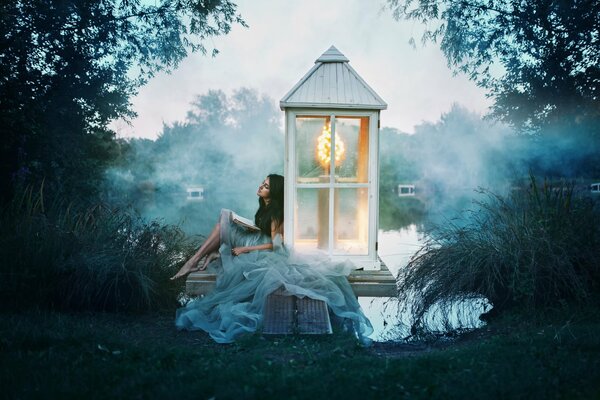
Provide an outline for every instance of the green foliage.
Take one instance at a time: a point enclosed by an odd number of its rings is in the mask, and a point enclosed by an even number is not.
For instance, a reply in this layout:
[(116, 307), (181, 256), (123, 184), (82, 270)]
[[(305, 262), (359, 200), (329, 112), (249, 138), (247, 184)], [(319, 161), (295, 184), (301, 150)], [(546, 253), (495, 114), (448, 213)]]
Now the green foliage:
[(395, 17), (418, 21), (427, 25), (421, 40), (438, 42), (450, 65), (455, 71), (466, 73), (494, 98), (493, 114), (523, 130), (538, 130), (549, 126), (571, 134), (576, 130), (584, 131), (584, 137), (599, 136), (600, 49), (600, 2), (587, 0), (562, 1), (550, 0), (524, 1), (500, 0), (434, 1), (412, 0), (387, 0)]
[(236, 6), (228, 0), (206, 2), (197, 0), (182, 1), (168, 0), (147, 3), (136, 0), (81, 1), (73, 0), (55, 2), (20, 0), (2, 3), (0, 7), (0, 84), (0, 124), (4, 132), (0, 155), (0, 201), (8, 201), (17, 187), (45, 182), (48, 193), (62, 193), (70, 197), (88, 197), (96, 192), (104, 169), (120, 151), (113, 132), (108, 127), (108, 123), (117, 118), (133, 117), (129, 97), (158, 70), (175, 68), (190, 51), (207, 52), (203, 44), (206, 39), (229, 32), (233, 23), (245, 24), (236, 13)]
[(540, 188), (532, 176), (529, 189), (522, 187), (505, 198), (486, 192), (487, 199), (478, 203), (479, 208), (472, 211), (467, 226), (458, 226), (450, 221), (437, 229), (410, 262), (400, 277), (400, 298), (413, 313), (417, 325), (423, 324), (426, 313), (434, 307), (448, 308), (457, 301), (485, 298), (493, 305), (496, 314), (512, 309), (542, 309), (570, 302), (580, 303), (594, 300), (600, 293), (600, 213), (595, 202), (588, 197), (574, 193), (572, 184), (552, 185), (546, 181)]
[(472, 398), (509, 399), (526, 397), (536, 399), (554, 398), (579, 399), (597, 398), (600, 391), (600, 327), (597, 310), (573, 310), (564, 318), (552, 319), (529, 315), (520, 323), (507, 323), (491, 326), (455, 344), (413, 346), (401, 343), (375, 343), (372, 349), (360, 348), (350, 335), (309, 335), (265, 338), (255, 335), (243, 341), (228, 345), (215, 344), (204, 332), (175, 332), (172, 314), (129, 316), (114, 314), (96, 314), (92, 315), (47, 313), (2, 314), (0, 323), (0, 383), (7, 398), (84, 398), (127, 398), (162, 399), (166, 398), (273, 399), (314, 399), (326, 397), (332, 399), (468, 399)]
[(78, 310), (141, 311), (167, 307), (173, 309), (181, 289), (180, 285), (171, 283), (168, 279), (192, 250), (186, 238), (177, 227), (162, 225), (155, 221), (147, 223), (128, 212), (99, 205), (84, 209), (59, 201), (48, 203), (41, 191), (37, 194), (29, 188), (0, 211), (0, 257), (2, 261), (0, 287), (2, 307), (7, 309), (32, 306), (43, 308)]

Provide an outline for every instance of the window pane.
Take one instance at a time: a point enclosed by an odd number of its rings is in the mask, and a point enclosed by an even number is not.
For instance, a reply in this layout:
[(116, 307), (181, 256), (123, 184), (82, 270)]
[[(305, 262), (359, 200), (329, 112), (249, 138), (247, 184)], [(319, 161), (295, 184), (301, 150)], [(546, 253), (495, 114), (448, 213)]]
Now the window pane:
[(369, 215), (368, 192), (367, 188), (344, 188), (335, 190), (334, 235), (334, 254), (343, 254), (364, 255), (368, 254), (368, 239)]
[(296, 209), (294, 225), (295, 226), (294, 239), (295, 247), (300, 250), (315, 250), (317, 249), (328, 250), (329, 244), (329, 232), (328, 228), (329, 222), (329, 189), (297, 189), (296, 203), (295, 207)]
[(331, 149), (327, 145), (326, 131), (330, 128), (329, 121), (330, 117), (296, 117), (296, 169), (297, 183), (309, 183), (328, 182), (330, 160), (331, 158)]
[(336, 156), (341, 159), (336, 162), (336, 182), (368, 183), (369, 139), (369, 117), (336, 117), (335, 121), (336, 141), (341, 141), (335, 145), (337, 153)]

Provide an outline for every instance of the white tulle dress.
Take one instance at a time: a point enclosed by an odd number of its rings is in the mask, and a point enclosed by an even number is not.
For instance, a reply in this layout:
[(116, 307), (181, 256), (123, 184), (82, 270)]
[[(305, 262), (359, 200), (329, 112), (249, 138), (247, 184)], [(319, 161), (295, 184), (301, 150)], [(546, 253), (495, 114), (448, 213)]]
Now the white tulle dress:
[(345, 327), (351, 326), (357, 336), (364, 345), (370, 344), (369, 336), (373, 331), (370, 321), (364, 315), (346, 278), (352, 270), (351, 262), (333, 263), (325, 257), (303, 256), (290, 251), (283, 245), (281, 236), (277, 235), (273, 242), (273, 251), (255, 251), (232, 257), (231, 251), (233, 247), (258, 245), (271, 242), (271, 238), (265, 234), (249, 231), (232, 222), (230, 210), (222, 210), (220, 219), (221, 245), (219, 250), (220, 258), (208, 267), (217, 271), (216, 289), (204, 297), (193, 300), (184, 307), (177, 310), (176, 317), (176, 326), (181, 329), (206, 331), (218, 343), (229, 343), (245, 333), (260, 331), (263, 318), (263, 310), (267, 296), (283, 286), (285, 294), (311, 298), (325, 301), (332, 313), (339, 317)]

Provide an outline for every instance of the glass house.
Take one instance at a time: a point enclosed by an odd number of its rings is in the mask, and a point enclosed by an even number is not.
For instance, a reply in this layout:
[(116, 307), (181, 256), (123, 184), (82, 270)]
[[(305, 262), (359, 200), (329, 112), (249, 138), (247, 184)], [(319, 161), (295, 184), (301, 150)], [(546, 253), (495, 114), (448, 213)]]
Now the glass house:
[(386, 109), (387, 105), (350, 65), (348, 58), (332, 46), (316, 60), (314, 65), (308, 72), (280, 101), (280, 107), (285, 113), (286, 144), (285, 183), (285, 243), (301, 252), (322, 252), (334, 259), (349, 259), (359, 268), (366, 270), (378, 270), (381, 264), (377, 256), (379, 152), (379, 131), (380, 111)]
[[(296, 251), (323, 253), (333, 259), (350, 260), (357, 268), (347, 278), (356, 296), (377, 297), (397, 296), (396, 280), (377, 255), (379, 153), (379, 113), (388, 106), (365, 82), (349, 64), (349, 60), (333, 46), (316, 60), (315, 64), (308, 72), (285, 96), (280, 103), (286, 119), (284, 238), (287, 246), (294, 247)], [(191, 273), (186, 281), (186, 295), (203, 295), (214, 290), (217, 274), (206, 270)]]

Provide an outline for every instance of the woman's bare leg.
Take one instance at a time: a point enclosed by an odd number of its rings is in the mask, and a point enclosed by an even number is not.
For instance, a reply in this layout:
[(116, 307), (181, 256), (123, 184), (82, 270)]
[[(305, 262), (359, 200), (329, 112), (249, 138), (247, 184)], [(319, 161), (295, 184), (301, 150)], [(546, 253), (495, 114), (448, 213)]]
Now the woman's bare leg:
[(174, 276), (169, 279), (173, 280), (182, 277), (193, 271), (199, 270), (203, 270), (208, 266), (208, 262), (203, 263), (202, 267), (196, 267), (197, 265), (203, 257), (218, 250), (220, 246), (220, 224), (217, 223), (208, 237), (197, 252), (190, 258)]

